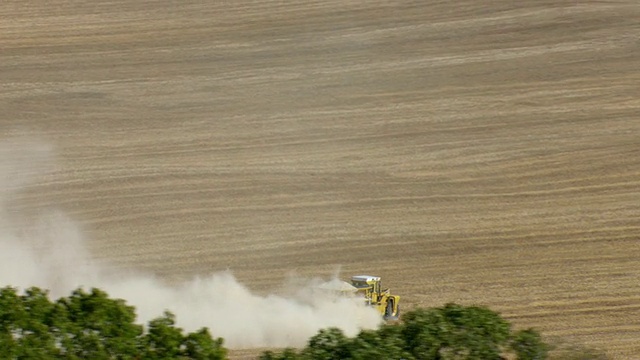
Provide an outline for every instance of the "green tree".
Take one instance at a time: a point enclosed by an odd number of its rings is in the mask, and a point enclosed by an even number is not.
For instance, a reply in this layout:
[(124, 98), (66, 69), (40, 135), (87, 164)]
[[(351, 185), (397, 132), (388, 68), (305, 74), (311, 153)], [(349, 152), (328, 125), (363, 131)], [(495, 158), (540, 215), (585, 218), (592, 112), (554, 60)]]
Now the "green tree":
[(542, 341), (538, 333), (530, 329), (512, 334), (510, 324), (497, 313), (484, 307), (448, 304), (441, 308), (417, 309), (404, 314), (401, 324), (393, 325), (384, 325), (376, 330), (363, 330), (354, 338), (348, 338), (338, 329), (323, 329), (310, 339), (306, 347), (300, 353), (290, 350), (279, 354), (269, 351), (262, 354), (260, 360), (316, 360), (346, 359), (354, 360), (377, 359), (434, 360), (451, 360), (455, 359), (476, 360), (498, 360), (510, 352), (518, 356), (518, 360), (547, 359), (547, 347)]
[(448, 304), (441, 308), (427, 309), (418, 309), (408, 313), (403, 317), (404, 325), (402, 334), (409, 350), (416, 359), (454, 359), (485, 360), (500, 359), (501, 355), (510, 335), (510, 324), (496, 313), (486, 308), (474, 306), (466, 307), (455, 304)]
[(45, 359), (58, 354), (59, 350), (56, 346), (54, 335), (50, 333), (47, 324), (51, 310), (55, 306), (48, 299), (47, 293), (37, 288), (30, 288), (20, 297), (14, 288), (7, 287), (0, 290), (0, 353), (13, 358), (24, 358)]
[(307, 347), (303, 350), (302, 355), (308, 358), (313, 359), (338, 360), (350, 359), (350, 341), (339, 328), (330, 328), (320, 330), (318, 334), (314, 335), (308, 342)]
[(539, 333), (533, 329), (527, 329), (525, 330), (520, 330), (514, 334), (511, 346), (517, 356), (517, 360), (542, 360), (547, 358), (550, 347), (542, 341), (542, 339)]
[(15, 289), (10, 287), (6, 287), (1, 289), (0, 290), (0, 354), (9, 357), (17, 357), (18, 347), (13, 335), (20, 318), (23, 317), (22, 303)]
[(405, 344), (401, 336), (401, 327), (394, 325), (383, 325), (379, 330), (367, 330), (361, 331), (358, 335), (352, 342), (350, 354), (352, 359), (356, 360), (379, 359), (387, 359), (391, 360), (400, 359), (410, 360), (414, 357), (405, 348)]
[(213, 339), (207, 328), (204, 328), (196, 332), (188, 334), (184, 339), (183, 345), (184, 347), (183, 355), (189, 359), (200, 360), (221, 360), (226, 359), (227, 353), (226, 349), (223, 346), (223, 339), (219, 338)]
[(41, 360), (56, 359), (78, 360), (83, 359), (172, 359), (221, 360), (227, 358), (222, 339), (213, 339), (206, 328), (185, 335), (180, 328), (175, 327), (175, 317), (167, 311), (163, 316), (149, 322), (148, 330), (145, 334), (141, 325), (135, 324), (135, 309), (119, 299), (110, 299), (104, 291), (92, 288), (90, 293), (78, 288), (68, 297), (62, 298), (55, 302), (50, 301), (47, 292), (36, 288), (27, 289), (24, 295), (18, 295), (16, 288), (6, 287), (0, 290), (0, 359), (37, 359)]
[(89, 292), (79, 289), (75, 290), (69, 298), (63, 298), (58, 301), (61, 307), (57, 319), (52, 325), (61, 332), (61, 342), (66, 353), (70, 358), (113, 359), (111, 358), (126, 359), (134, 358), (138, 353), (138, 339), (142, 332), (142, 326), (135, 324), (135, 309), (131, 306), (127, 306), (123, 300), (117, 299), (110, 299), (105, 291), (94, 288)]
[(309, 358), (297, 353), (294, 349), (290, 348), (286, 348), (282, 353), (277, 353), (269, 350), (264, 352), (260, 355), (259, 360), (304, 360)]
[(447, 346), (447, 339), (453, 330), (442, 313), (437, 309), (417, 309), (407, 313), (403, 317), (404, 324), (402, 326), (401, 335), (408, 349), (416, 359), (423, 360), (440, 359), (440, 350)]
[(213, 339), (208, 329), (204, 327), (198, 331), (184, 335), (182, 329), (175, 326), (175, 316), (170, 312), (166, 311), (163, 316), (150, 321), (148, 333), (142, 339), (141, 349), (143, 349), (142, 358), (156, 360), (183, 359), (206, 360), (222, 360), (227, 358), (227, 351), (223, 346), (223, 339), (219, 338)]
[(21, 322), (18, 322), (20, 330), (17, 336), (20, 348), (22, 349), (22, 357), (31, 358), (45, 358), (49, 355), (57, 355), (61, 352), (56, 346), (56, 342), (55, 333), (49, 331), (49, 325), (53, 319), (51, 315), (55, 306), (48, 298), (48, 293), (38, 288), (29, 288), (21, 298), (24, 315)]

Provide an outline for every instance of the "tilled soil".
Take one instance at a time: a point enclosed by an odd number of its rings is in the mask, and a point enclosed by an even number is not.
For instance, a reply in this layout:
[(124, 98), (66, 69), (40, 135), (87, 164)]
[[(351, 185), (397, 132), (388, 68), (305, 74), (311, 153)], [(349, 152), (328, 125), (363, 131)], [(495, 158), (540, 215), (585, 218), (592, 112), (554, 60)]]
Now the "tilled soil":
[(4, 0), (0, 5), (0, 127), (2, 139), (26, 136), (52, 145), (56, 149), (55, 170), (15, 198), (14, 211), (28, 215), (42, 208), (60, 208), (83, 225), (95, 256), (121, 267), (148, 270), (171, 282), (230, 268), (244, 284), (265, 294), (291, 271), (304, 275), (371, 273), (382, 277), (407, 308), (455, 303), (489, 305), (520, 327), (537, 327), (546, 336), (602, 348), (615, 359), (632, 359), (640, 354), (640, 47), (640, 7), (636, 1), (290, 1), (118, 1), (101, 2)]

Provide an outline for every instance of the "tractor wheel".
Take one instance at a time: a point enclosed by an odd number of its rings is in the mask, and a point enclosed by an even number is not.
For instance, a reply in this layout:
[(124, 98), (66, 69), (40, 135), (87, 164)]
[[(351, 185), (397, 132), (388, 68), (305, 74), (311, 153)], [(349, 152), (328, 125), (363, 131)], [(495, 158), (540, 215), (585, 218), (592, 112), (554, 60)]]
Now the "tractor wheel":
[(384, 318), (386, 319), (390, 318), (394, 316), (393, 311), (393, 301), (388, 299), (387, 304), (385, 311)]

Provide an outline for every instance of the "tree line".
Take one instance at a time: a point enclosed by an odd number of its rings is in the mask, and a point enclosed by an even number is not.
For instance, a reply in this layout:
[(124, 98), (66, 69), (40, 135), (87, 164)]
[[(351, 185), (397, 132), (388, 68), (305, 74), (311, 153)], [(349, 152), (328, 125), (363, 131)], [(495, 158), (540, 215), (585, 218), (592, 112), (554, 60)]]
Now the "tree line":
[[(0, 359), (62, 359), (71, 360), (90, 359), (103, 360), (165, 359), (226, 360), (228, 355), (222, 338), (214, 338), (206, 327), (188, 334), (175, 325), (175, 316), (169, 311), (149, 322), (146, 327), (135, 323), (135, 309), (123, 300), (110, 298), (106, 292), (96, 288), (86, 291), (81, 288), (55, 301), (50, 300), (47, 291), (33, 286), (20, 295), (15, 287), (0, 288)], [(514, 330), (511, 324), (496, 312), (482, 306), (464, 306), (452, 303), (436, 308), (419, 308), (406, 313), (397, 324), (386, 324), (375, 330), (364, 330), (352, 339), (336, 328), (322, 329), (308, 341), (303, 349), (288, 348), (281, 351), (265, 351), (259, 356), (259, 360), (359, 360), (369, 359), (444, 360), (464, 359), (471, 360), (499, 360), (503, 359), (536, 360), (548, 359), (551, 348), (535, 329)], [(560, 358), (565, 359), (607, 359), (602, 353), (573, 350)]]
[(0, 289), (0, 359), (34, 359), (43, 360), (54, 359), (77, 360), (83, 359), (102, 360), (148, 359), (152, 360), (173, 359), (220, 360), (227, 358), (227, 351), (223, 346), (223, 339), (214, 339), (206, 328), (186, 335), (183, 330), (175, 326), (175, 316), (169, 312), (149, 322), (145, 332), (142, 326), (135, 323), (135, 309), (119, 299), (111, 299), (104, 291), (95, 288), (88, 292), (81, 289), (75, 290), (70, 296), (61, 298), (55, 302), (50, 300), (47, 292), (35, 287), (27, 289), (23, 295), (18, 294), (16, 288), (7, 287)]
[(360, 360), (369, 359), (442, 360), (457, 359), (480, 360), (499, 360), (511, 355), (520, 360), (539, 360), (547, 358), (549, 346), (543, 342), (539, 333), (532, 329), (513, 331), (510, 324), (497, 313), (484, 307), (472, 306), (467, 307), (451, 303), (439, 308), (417, 309), (407, 313), (402, 319), (402, 323), (384, 325), (377, 330), (363, 330), (355, 338), (348, 338), (337, 328), (324, 329), (310, 339), (304, 350), (285, 349), (282, 353), (264, 352), (259, 360), (280, 360), (345, 359)]

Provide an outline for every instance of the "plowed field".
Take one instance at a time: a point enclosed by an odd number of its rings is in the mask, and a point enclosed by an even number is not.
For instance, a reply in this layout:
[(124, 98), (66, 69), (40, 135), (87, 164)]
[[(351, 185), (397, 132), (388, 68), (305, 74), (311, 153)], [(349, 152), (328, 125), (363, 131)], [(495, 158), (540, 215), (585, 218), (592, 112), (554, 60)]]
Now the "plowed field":
[(38, 209), (56, 207), (81, 223), (95, 255), (120, 267), (147, 270), (175, 284), (194, 275), (229, 269), (249, 288), (265, 294), (291, 271), (306, 275), (369, 273), (380, 276), (402, 299), (404, 309), (454, 302), (489, 305), (519, 326), (536, 326), (545, 335), (602, 348), (615, 359), (640, 358), (640, 7), (638, 1), (504, 1), (264, 1), (133, 1), (3, 0), (0, 4), (0, 129), (3, 140), (25, 135), (53, 145), (56, 152), (55, 169), (17, 196), (13, 211), (28, 214)]

